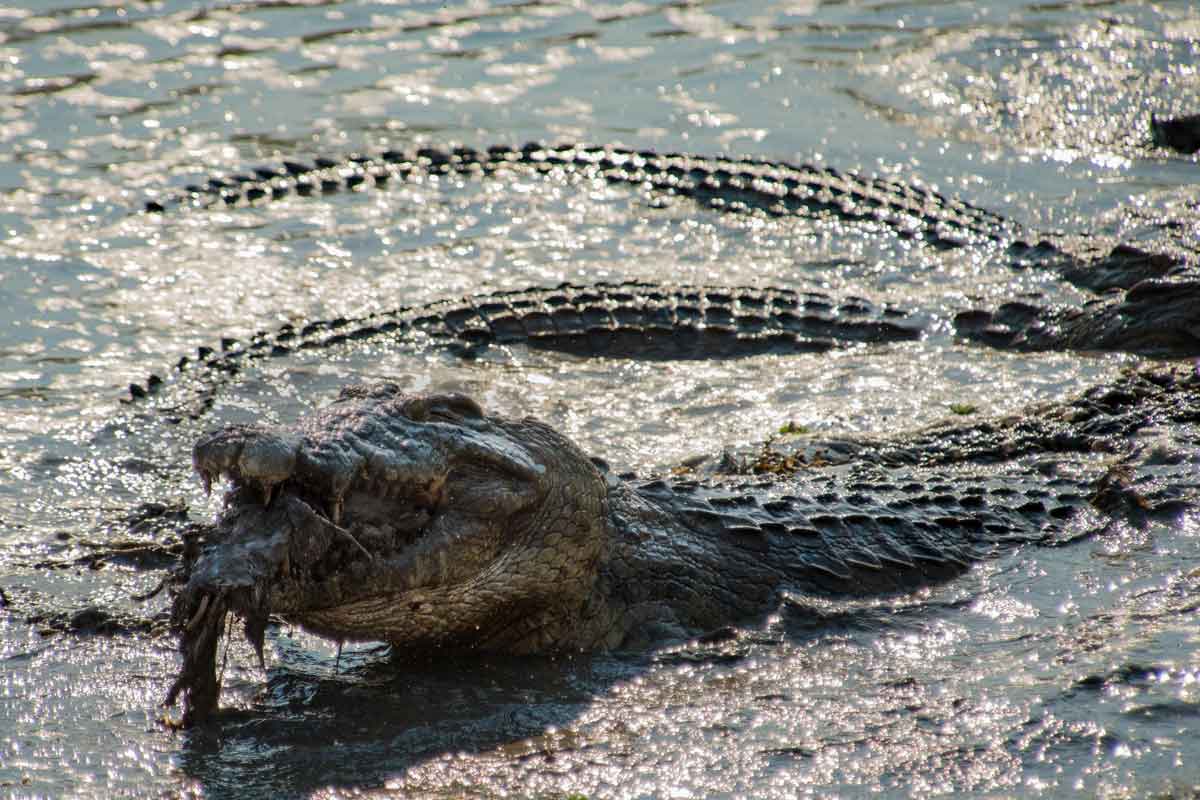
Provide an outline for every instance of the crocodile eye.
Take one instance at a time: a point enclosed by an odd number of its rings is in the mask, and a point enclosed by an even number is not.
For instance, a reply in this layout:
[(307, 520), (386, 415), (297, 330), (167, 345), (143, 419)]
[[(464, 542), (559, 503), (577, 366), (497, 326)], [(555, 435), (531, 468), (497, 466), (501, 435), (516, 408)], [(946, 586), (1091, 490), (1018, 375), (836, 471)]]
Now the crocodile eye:
[(456, 392), (444, 395), (429, 396), (429, 413), (453, 419), (458, 418), (467, 418), (480, 419), (484, 416), (481, 406), (472, 398)]
[(401, 407), (402, 414), (409, 419), (415, 422), (423, 422), (428, 420), (430, 412), (430, 398), (422, 396), (406, 398)]

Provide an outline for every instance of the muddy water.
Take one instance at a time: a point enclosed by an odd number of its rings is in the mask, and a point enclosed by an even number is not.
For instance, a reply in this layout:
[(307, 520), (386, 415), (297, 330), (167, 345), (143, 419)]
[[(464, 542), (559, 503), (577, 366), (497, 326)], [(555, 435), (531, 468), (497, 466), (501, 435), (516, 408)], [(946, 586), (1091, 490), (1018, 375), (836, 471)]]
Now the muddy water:
[[(954, 340), (947, 323), (956, 309), (1030, 296), (1041, 302), (1080, 302), (1082, 295), (1043, 270), (1014, 270), (994, 245), (940, 252), (872, 225), (731, 215), (571, 177), (424, 180), (380, 190), (155, 216), (136, 213), (148, 196), (247, 166), (421, 144), (571, 140), (824, 163), (938, 187), (1075, 246), (1127, 243), (1196, 251), (1197, 161), (1148, 147), (1148, 116), (1200, 112), (1200, 17), (1191, 4), (689, 3), (530, 3), (29, 4), (0, 10), (0, 579), (9, 608), (0, 610), (0, 792), (14, 796), (390, 796), (788, 797), (837, 794), (1124, 795), (1183, 793), (1200, 782), (1200, 650), (1194, 609), (1200, 595), (1200, 534), (1193, 523), (997, 559), (948, 586), (903, 601), (824, 608), (800, 601), (730, 648), (630, 657), (397, 664), (378, 647), (334, 648), (285, 626), (270, 631), (266, 672), (235, 642), (225, 666), (227, 714), (216, 727), (182, 736), (161, 727), (159, 705), (177, 663), (171, 638), (148, 633), (82, 636), (51, 633), (53, 617), (91, 607), (151, 619), (165, 599), (130, 600), (158, 584), (165, 564), (151, 555), (91, 562), (95, 543), (173, 541), (182, 520), (130, 526), (129, 513), (150, 503), (184, 507), (198, 521), (216, 510), (189, 474), (189, 446), (201, 429), (230, 420), (290, 420), (352, 380), (385, 377), (419, 388), (466, 389), (495, 411), (542, 416), (618, 467), (646, 473), (772, 435), (789, 420), (826, 433), (894, 431), (941, 419), (962, 402), (987, 415), (1070, 394), (1115, 374), (1130, 357), (996, 354)], [(493, 289), (629, 278), (724, 285), (790, 286), (918, 308), (934, 322), (922, 342), (837, 353), (684, 364), (582, 359), (511, 348), (468, 362), (394, 342), (261, 363), (225, 389), (203, 419), (171, 425), (155, 407), (122, 405), (123, 389), (199, 346), (292, 322), (389, 309)]]

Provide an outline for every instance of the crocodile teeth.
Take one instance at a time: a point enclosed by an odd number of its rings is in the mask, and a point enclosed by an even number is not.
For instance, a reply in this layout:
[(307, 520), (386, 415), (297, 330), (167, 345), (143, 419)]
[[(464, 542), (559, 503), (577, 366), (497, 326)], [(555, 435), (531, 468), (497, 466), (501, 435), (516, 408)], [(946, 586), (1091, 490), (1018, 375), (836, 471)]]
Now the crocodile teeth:
[(189, 631), (195, 628), (207, 611), (210, 601), (210, 595), (204, 594), (201, 599), (197, 610), (185, 626), (185, 630)]
[(264, 482), (263, 489), (264, 497), (263, 504), (264, 508), (269, 508), (273, 495), (275, 484), (268, 482)]

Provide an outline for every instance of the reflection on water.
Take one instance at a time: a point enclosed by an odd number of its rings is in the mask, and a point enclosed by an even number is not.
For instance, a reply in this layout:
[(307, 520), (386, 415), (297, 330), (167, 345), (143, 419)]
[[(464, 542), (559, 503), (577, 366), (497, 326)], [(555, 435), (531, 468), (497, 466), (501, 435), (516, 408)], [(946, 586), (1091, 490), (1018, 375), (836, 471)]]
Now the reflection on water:
[[(225, 668), (231, 711), (217, 730), (176, 735), (155, 722), (176, 657), (169, 637), (47, 635), (26, 616), (95, 608), (145, 620), (164, 602), (131, 599), (154, 588), (162, 571), (132, 558), (89, 568), (96, 542), (163, 542), (179, 524), (145, 522), (145, 504), (186, 504), (194, 521), (216, 510), (190, 476), (190, 442), (209, 425), (238, 420), (286, 421), (330, 398), (345, 381), (388, 377), (416, 389), (464, 389), (498, 412), (541, 416), (617, 467), (647, 473), (775, 435), (789, 421), (820, 433), (887, 432), (939, 420), (964, 403), (992, 415), (1109, 379), (1132, 358), (991, 353), (954, 341), (948, 322), (956, 310), (1022, 298), (1077, 304), (1087, 296), (1044, 269), (1012, 269), (1001, 245), (940, 251), (875, 225), (729, 214), (579, 177), (424, 178), (373, 190), (161, 215), (136, 213), (151, 194), (262, 165), (405, 146), (572, 140), (823, 164), (922, 183), (1000, 212), (1073, 248), (1103, 251), (1118, 241), (1196, 255), (1195, 160), (1149, 147), (1148, 117), (1196, 112), (1198, 15), (1191, 4), (971, 4), (230, 2), (202, 7), (175, 1), (147, 4), (39, 4), (0, 11), (0, 473), (0, 625), (0, 786), (13, 796), (401, 794), (439, 796), (793, 796), (835, 793), (1181, 794), (1197, 784), (1196, 525), (1005, 557), (920, 598), (826, 607), (795, 597), (768, 628), (729, 643), (641, 657), (400, 664), (371, 647), (344, 652), (286, 628), (273, 631), (266, 677), (237, 642)], [(230, 380), (201, 419), (170, 422), (157, 404), (122, 405), (123, 388), (202, 346), (316, 318), (358, 315), (497, 289), (631, 279), (717, 285), (786, 286), (917, 309), (931, 321), (922, 341), (824, 354), (683, 363), (588, 359), (499, 347), (470, 362), (397, 340), (260, 362)]]

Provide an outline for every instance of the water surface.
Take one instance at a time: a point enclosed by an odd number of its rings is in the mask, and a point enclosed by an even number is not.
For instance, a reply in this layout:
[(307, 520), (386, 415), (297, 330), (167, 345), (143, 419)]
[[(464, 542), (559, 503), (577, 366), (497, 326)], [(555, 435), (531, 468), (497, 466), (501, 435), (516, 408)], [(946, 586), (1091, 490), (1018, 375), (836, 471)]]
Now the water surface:
[[(1076, 393), (1137, 360), (1126, 356), (996, 354), (954, 340), (948, 322), (955, 310), (1019, 298), (1078, 303), (1084, 296), (1043, 269), (1014, 270), (998, 245), (941, 252), (877, 226), (729, 214), (576, 178), (445, 179), (240, 208), (137, 214), (147, 197), (247, 166), (420, 145), (577, 141), (816, 163), (892, 176), (961, 196), (1071, 246), (1104, 249), (1119, 241), (1197, 252), (1197, 160), (1149, 147), (1148, 117), (1200, 112), (1200, 18), (1192, 4), (695, 2), (559, 3), (285, 2), (38, 4), (0, 9), (0, 582), (12, 608), (0, 617), (0, 790), (11, 796), (415, 796), (764, 797), (963, 794), (1029, 796), (1187, 794), (1200, 784), (1200, 540), (1194, 519), (1169, 530), (1123, 531), (1063, 548), (1019, 551), (914, 598), (827, 606), (798, 597), (767, 627), (726, 646), (626, 657), (397, 664), (376, 646), (345, 650), (284, 627), (271, 630), (265, 674), (240, 642), (231, 645), (224, 678), (231, 712), (213, 729), (178, 735), (159, 725), (159, 706), (177, 664), (171, 637), (54, 635), (44, 615), (96, 606), (149, 619), (166, 600), (131, 601), (161, 580), (163, 564), (135, 557), (89, 567), (90, 544), (131, 538), (170, 543), (182, 520), (130, 524), (129, 514), (156, 502), (205, 520), (217, 509), (190, 474), (189, 446), (201, 430), (227, 421), (284, 420), (327, 402), (346, 381), (387, 377), (421, 389), (465, 389), (494, 411), (541, 416), (620, 469), (649, 473), (771, 436), (788, 421), (833, 434), (896, 431), (943, 419), (961, 402), (989, 415)], [(393, 342), (265, 362), (239, 376), (202, 419), (170, 425), (153, 405), (122, 405), (125, 388), (201, 346), (306, 319), (350, 316), (495, 289), (623, 279), (791, 287), (919, 309), (935, 322), (920, 343), (698, 364), (583, 359), (507, 348), (471, 362)]]

